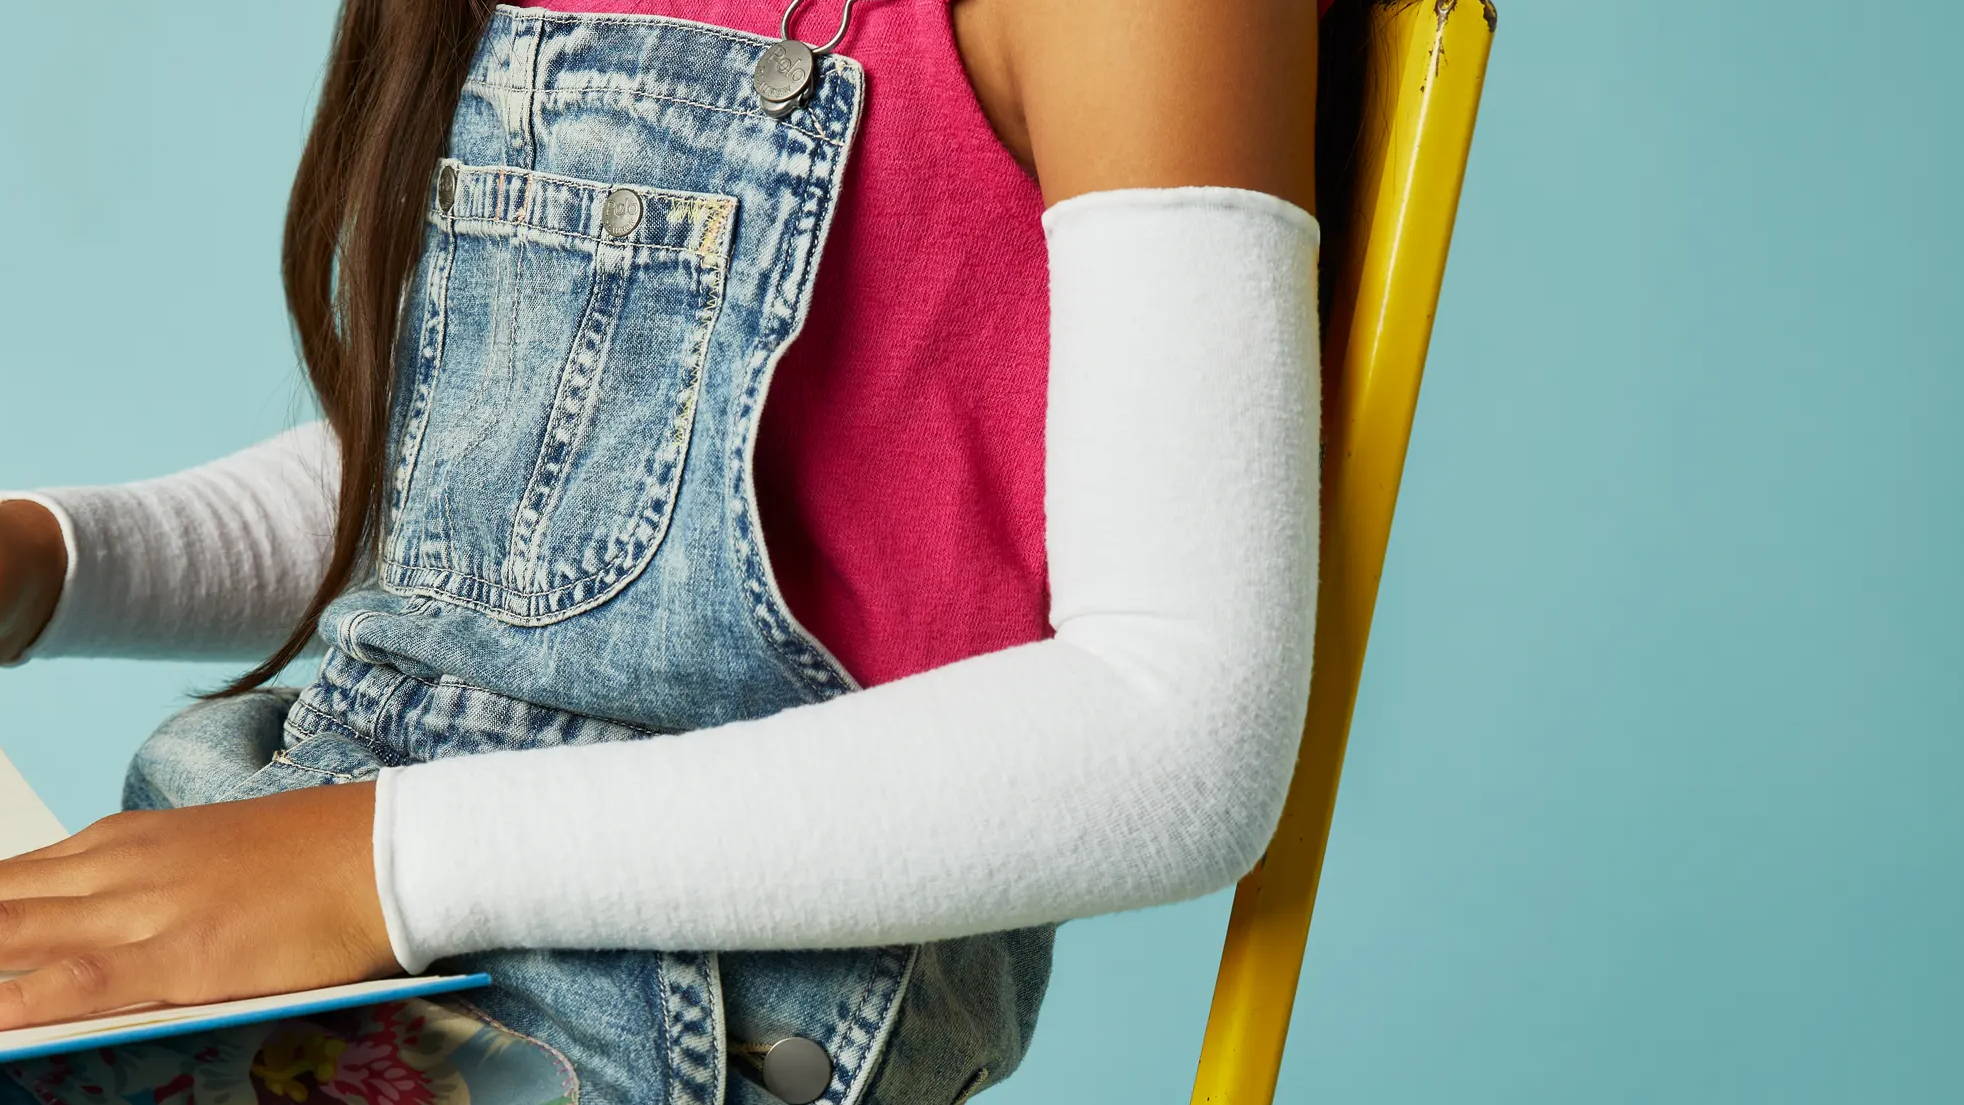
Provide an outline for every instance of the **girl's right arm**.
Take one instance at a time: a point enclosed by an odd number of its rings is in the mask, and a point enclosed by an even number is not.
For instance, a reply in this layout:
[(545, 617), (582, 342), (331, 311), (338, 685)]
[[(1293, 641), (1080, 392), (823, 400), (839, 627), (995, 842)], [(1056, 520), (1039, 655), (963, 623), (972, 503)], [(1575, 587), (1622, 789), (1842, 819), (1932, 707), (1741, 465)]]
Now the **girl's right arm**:
[(324, 422), (313, 422), (274, 436), (239, 452), (165, 477), (123, 484), (53, 489), (17, 496), (0, 494), (0, 664), (57, 656), (255, 660), (273, 651), (298, 620), (323, 573), (340, 475), (334, 437)]

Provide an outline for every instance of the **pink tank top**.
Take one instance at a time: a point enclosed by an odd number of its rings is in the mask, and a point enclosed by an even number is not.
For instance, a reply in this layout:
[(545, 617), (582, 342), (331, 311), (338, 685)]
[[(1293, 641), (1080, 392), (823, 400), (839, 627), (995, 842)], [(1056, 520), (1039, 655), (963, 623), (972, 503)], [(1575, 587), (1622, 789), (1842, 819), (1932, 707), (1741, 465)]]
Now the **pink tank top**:
[[(951, 30), (947, 0), (894, 0), (857, 5), (839, 52), (864, 63), (867, 101), (817, 275), (808, 320), (777, 367), (760, 423), (754, 470), (765, 543), (791, 612), (865, 686), (1049, 635), (1043, 504), (1044, 413), (1048, 365), (1048, 286), (1040, 188), (994, 134), (969, 84)], [(526, 0), (528, 7), (661, 14), (777, 37), (782, 0)], [(791, 31), (806, 42), (824, 42), (837, 28), (837, 2), (801, 7)]]

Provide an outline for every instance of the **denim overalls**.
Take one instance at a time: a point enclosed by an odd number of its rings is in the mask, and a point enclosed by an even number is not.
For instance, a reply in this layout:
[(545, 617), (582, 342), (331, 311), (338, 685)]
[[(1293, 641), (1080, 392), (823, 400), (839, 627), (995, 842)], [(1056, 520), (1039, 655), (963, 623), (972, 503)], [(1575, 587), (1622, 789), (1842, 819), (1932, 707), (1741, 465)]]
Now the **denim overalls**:
[[(774, 712), (858, 689), (852, 677), (788, 612), (762, 545), (749, 463), (772, 368), (802, 322), (864, 101), (866, 74), (850, 57), (822, 54), (811, 100), (780, 120), (761, 109), (751, 79), (767, 38), (664, 17), (561, 13), (499, 4), (475, 53), (443, 158), (429, 182), (423, 256), (402, 302), (387, 533), (373, 578), (333, 604), (322, 624), (327, 653), (314, 683), (195, 707), (169, 722), (138, 753), (125, 800), (134, 807), (208, 802), (373, 776), (380, 767), (501, 749), (646, 739)], [(744, 1105), (784, 1100), (767, 1091), (763, 1051), (783, 1040), (815, 1042), (834, 1071), (818, 1101), (870, 1105), (950, 1105), (1007, 1076), (1025, 1052), (1048, 975), (1054, 925), (929, 944), (818, 952), (503, 951), (437, 962), (432, 970), (490, 972), (494, 989), (348, 1015), (346, 1023), (213, 1032), (96, 1064), (89, 1077), (196, 1083), (202, 1103), (241, 1081), (290, 1100), (367, 1100), (361, 1078), (423, 1078), (431, 1094), (373, 1097), (515, 1105)], [(133, 1083), (118, 1097), (84, 1097), (47, 1062), (10, 1071), (53, 1100), (139, 1100)], [(666, 841), (620, 841), (622, 863)], [(353, 1063), (364, 1041), (384, 1057)]]

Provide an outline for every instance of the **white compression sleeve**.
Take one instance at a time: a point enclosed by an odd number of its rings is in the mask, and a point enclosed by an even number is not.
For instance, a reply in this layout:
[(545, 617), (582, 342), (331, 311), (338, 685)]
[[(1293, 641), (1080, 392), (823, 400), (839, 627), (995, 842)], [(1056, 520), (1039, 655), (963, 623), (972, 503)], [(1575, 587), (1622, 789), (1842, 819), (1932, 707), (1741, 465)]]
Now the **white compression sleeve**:
[(61, 520), (69, 555), (68, 577), (52, 620), (23, 660), (63, 656), (252, 660), (266, 657), (290, 633), (321, 579), (331, 539), (340, 466), (333, 436), (323, 421), (297, 427), (230, 455), (168, 476), (124, 484), (53, 489), (0, 497), (29, 498), (46, 505)]
[(1268, 194), (1220, 186), (1099, 191), (1061, 201), (1043, 215), (1051, 262), (1052, 348), (1047, 420), (1046, 507), (1054, 637), (978, 656), (826, 701), (667, 738), (487, 754), (384, 770), (378, 786), (374, 842), (379, 886), (396, 955), (413, 972), (437, 956), (496, 947), (797, 948), (930, 940), (1179, 900), (1227, 886), (1256, 863), (1279, 817), (1304, 719), (1311, 659), (1319, 478), (1315, 220), (1304, 210)]

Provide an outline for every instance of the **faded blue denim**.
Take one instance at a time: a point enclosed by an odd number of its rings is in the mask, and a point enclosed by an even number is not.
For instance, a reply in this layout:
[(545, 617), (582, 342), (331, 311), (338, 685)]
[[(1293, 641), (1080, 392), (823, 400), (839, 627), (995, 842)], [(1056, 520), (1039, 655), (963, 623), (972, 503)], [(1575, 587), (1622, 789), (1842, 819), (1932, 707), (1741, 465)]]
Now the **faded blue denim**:
[[(503, 749), (647, 739), (774, 712), (858, 689), (852, 677), (789, 613), (761, 544), (750, 459), (773, 366), (800, 326), (866, 96), (865, 71), (847, 56), (824, 56), (811, 103), (778, 121), (758, 108), (749, 80), (766, 38), (669, 18), (556, 12), (499, 5), (475, 53), (442, 162), (429, 183), (423, 256), (403, 300), (387, 533), (371, 581), (337, 600), (322, 622), (328, 652), (313, 684), (199, 706), (171, 721), (145, 746), (131, 772), (127, 803), (143, 807), (231, 799), (373, 776), (383, 766)], [(1054, 925), (937, 943), (821, 952), (506, 951), (439, 962), (437, 970), (487, 970), (499, 984), (468, 999), (485, 1014), (569, 1058), (588, 1104), (707, 1105), (772, 1101), (731, 1050), (799, 1034), (821, 1042), (837, 1064), (826, 1103), (949, 1105), (1009, 1075), (1026, 1051), (1048, 976)], [(667, 843), (621, 841), (622, 861)], [(662, 780), (648, 779), (647, 802), (661, 804)]]

